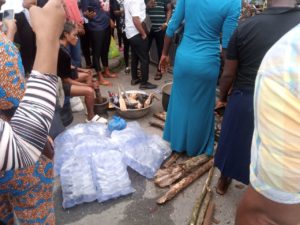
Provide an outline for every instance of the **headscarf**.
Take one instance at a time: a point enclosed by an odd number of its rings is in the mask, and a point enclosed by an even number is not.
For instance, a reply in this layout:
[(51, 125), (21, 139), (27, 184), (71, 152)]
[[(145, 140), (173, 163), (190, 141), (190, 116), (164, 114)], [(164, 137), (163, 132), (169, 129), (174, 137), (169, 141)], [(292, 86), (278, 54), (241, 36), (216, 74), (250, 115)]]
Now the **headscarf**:
[(7, 120), (12, 117), (22, 98), (24, 94), (25, 90), (25, 86), (24, 71), (21, 58), (18, 50), (16, 46), (10, 41), (6, 37), (1, 31), (0, 34), (0, 118)]

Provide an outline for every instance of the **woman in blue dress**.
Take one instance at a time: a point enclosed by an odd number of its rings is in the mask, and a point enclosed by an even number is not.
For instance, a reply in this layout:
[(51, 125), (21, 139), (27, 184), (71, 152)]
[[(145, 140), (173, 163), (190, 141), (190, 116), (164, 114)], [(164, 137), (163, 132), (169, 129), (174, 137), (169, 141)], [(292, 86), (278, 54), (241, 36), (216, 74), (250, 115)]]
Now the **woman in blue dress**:
[(222, 0), (178, 0), (176, 4), (176, 9), (168, 25), (165, 38), (163, 53), (160, 62), (160, 66), (164, 67), (168, 58), (168, 52), (171, 42), (172, 37), (183, 21), (185, 22), (184, 33), (180, 44), (177, 50), (174, 65), (174, 73), (172, 91), (167, 114), (167, 119), (164, 132), (164, 139), (170, 142), (172, 150), (176, 152), (186, 152), (188, 156), (193, 156), (205, 153), (209, 155), (213, 154), (214, 140), (214, 111), (216, 86), (219, 73), (220, 63), (220, 36), (222, 33), (222, 48), (226, 49), (232, 33), (236, 27), (241, 8), (241, 0), (235, 0), (226, 1)]

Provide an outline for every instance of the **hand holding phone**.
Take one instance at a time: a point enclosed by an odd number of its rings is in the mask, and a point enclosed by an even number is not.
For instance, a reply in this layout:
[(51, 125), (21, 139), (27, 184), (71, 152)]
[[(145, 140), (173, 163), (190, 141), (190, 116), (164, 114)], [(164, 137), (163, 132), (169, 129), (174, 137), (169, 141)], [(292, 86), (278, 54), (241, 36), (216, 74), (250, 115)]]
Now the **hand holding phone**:
[(94, 8), (92, 6), (88, 6), (88, 11), (91, 12), (95, 12)]

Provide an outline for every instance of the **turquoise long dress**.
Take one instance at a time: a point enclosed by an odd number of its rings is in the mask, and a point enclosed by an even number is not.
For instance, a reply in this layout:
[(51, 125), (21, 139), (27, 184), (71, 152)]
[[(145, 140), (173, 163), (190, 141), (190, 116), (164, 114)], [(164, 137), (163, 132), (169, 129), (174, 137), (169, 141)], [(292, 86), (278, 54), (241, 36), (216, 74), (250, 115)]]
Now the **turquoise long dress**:
[(236, 27), (241, 8), (241, 0), (177, 0), (176, 8), (168, 25), (166, 33), (167, 37), (172, 37), (184, 19), (185, 23), (184, 34), (181, 42), (177, 49), (174, 65), (174, 73), (172, 91), (168, 108), (167, 119), (163, 136), (166, 141), (170, 142), (172, 150), (178, 152), (187, 152), (187, 155), (193, 156), (205, 153), (209, 155), (213, 154), (214, 138), (214, 112), (216, 87), (220, 66), (220, 37), (222, 32), (222, 47), (226, 48), (232, 33)]

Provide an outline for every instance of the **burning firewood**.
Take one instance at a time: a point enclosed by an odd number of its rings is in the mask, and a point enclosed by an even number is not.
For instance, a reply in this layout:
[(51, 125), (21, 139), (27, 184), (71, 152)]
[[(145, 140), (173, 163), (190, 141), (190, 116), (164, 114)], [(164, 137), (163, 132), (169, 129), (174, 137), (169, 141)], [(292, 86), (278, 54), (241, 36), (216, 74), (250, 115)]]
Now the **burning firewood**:
[(211, 158), (204, 154), (192, 158), (187, 160), (184, 162), (175, 165), (175, 166), (161, 170), (159, 170), (155, 177), (155, 181), (154, 179), (155, 184), (159, 186), (160, 187), (166, 187), (170, 185), (186, 175), (194, 169), (208, 161)]
[(157, 204), (163, 204), (170, 200), (174, 198), (177, 194), (188, 186), (210, 169), (213, 165), (213, 159), (210, 160), (202, 166), (197, 169), (177, 183), (173, 185), (167, 193), (157, 200)]

